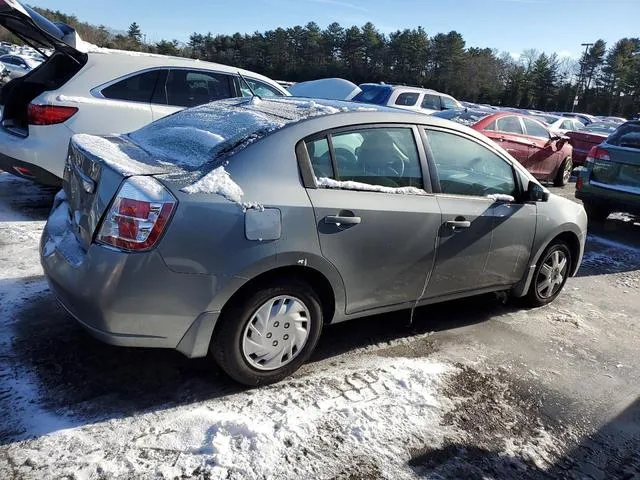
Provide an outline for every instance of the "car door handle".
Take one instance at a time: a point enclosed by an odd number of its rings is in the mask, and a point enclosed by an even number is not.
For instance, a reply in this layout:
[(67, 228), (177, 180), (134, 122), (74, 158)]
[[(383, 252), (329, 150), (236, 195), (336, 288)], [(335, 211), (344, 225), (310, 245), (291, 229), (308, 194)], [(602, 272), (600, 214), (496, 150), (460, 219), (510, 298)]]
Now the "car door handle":
[(328, 224), (341, 225), (356, 225), (361, 223), (361, 217), (355, 216), (341, 216), (338, 215), (334, 216), (326, 216), (323, 221)]
[(466, 220), (454, 220), (445, 222), (446, 226), (455, 229), (463, 229), (470, 228), (471, 226), (471, 222)]

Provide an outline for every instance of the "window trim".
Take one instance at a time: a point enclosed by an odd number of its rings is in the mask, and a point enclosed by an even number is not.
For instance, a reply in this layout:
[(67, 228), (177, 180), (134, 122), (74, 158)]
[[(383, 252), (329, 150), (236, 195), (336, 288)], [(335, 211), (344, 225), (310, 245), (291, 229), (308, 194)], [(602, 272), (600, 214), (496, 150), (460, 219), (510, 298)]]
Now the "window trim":
[(516, 195), (514, 196), (516, 204), (523, 204), (525, 194), (520, 175), (513, 162), (496, 149), (493, 145), (482, 142), (472, 136), (462, 132), (442, 127), (430, 125), (421, 125), (420, 128), (428, 158), (430, 172), (432, 172), (432, 191), (434, 195), (458, 198), (473, 199), (494, 202), (484, 196), (476, 196), (445, 193), (441, 191), (441, 187), (434, 156), (429, 143), (427, 131), (437, 131), (454, 135), (471, 141), (489, 150), (506, 163), (511, 169), (515, 185)]
[[(188, 108), (169, 104), (170, 103), (161, 103), (143, 102), (131, 100), (125, 100), (113, 99), (106, 97), (102, 94), (102, 90), (107, 88), (114, 84), (132, 77), (139, 74), (146, 73), (150, 71), (161, 70), (165, 70), (166, 74), (164, 77), (166, 89), (166, 82), (170, 70), (176, 70), (199, 71), (206, 73), (225, 75), (230, 83), (230, 94), (238, 93), (233, 81), (234, 74), (211, 69), (197, 68), (178, 66), (163, 65), (137, 70), (124, 75), (99, 85), (90, 90), (90, 95), (96, 98), (121, 102), (125, 101), (139, 104), (165, 106), (179, 108)], [(157, 82), (151, 97), (152, 99), (158, 85)], [(252, 80), (261, 81), (253, 77), (248, 76)], [(163, 76), (162, 71), (159, 77), (159, 81)]]
[[(339, 173), (335, 161), (335, 155), (333, 147), (332, 135), (368, 129), (379, 128), (406, 128), (412, 131), (415, 144), (418, 155), (418, 160), (422, 175), (423, 189), (429, 195), (433, 193), (429, 167), (426, 156), (425, 146), (420, 135), (419, 126), (415, 124), (401, 123), (368, 123), (362, 124), (337, 127), (314, 133), (303, 138), (298, 141), (295, 148), (299, 167), (303, 183), (304, 188), (309, 189), (319, 189), (311, 162), (306, 143), (324, 138), (327, 138), (329, 145), (329, 149), (334, 175), (339, 178)], [(364, 193), (357, 190), (339, 189), (343, 191), (350, 191)], [(386, 194), (382, 192), (373, 192), (375, 193)]]

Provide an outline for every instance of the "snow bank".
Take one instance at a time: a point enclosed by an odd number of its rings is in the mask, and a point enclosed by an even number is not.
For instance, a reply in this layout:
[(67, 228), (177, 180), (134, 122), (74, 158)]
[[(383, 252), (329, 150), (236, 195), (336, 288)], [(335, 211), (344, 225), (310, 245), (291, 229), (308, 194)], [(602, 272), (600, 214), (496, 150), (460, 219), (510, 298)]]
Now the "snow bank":
[(202, 193), (209, 193), (218, 194), (230, 201), (242, 205), (242, 198), (244, 194), (243, 190), (232, 179), (228, 172), (225, 169), (223, 165), (215, 169), (210, 173), (193, 184), (183, 188), (181, 191), (189, 194)]
[(407, 465), (412, 449), (428, 446), (440, 447), (447, 429), (441, 425), (441, 417), (452, 405), (436, 393), (442, 381), (452, 368), (426, 359), (366, 357), (336, 366), (329, 366), (270, 387), (246, 391), (176, 408), (127, 417), (61, 431), (35, 439), (11, 445), (5, 450), (9, 461), (17, 465), (30, 465), (28, 478), (74, 475), (79, 478), (116, 477), (123, 478), (192, 477), (219, 478), (331, 478), (346, 470), (352, 473), (354, 459), (362, 458), (370, 462), (387, 478), (413, 478), (413, 472)]
[(427, 193), (422, 189), (415, 187), (398, 187), (396, 188), (369, 184), (353, 181), (339, 181), (325, 177), (317, 178), (316, 179), (318, 186), (326, 188), (332, 188), (352, 190), (376, 192), (382, 193), (399, 194), (426, 195)]

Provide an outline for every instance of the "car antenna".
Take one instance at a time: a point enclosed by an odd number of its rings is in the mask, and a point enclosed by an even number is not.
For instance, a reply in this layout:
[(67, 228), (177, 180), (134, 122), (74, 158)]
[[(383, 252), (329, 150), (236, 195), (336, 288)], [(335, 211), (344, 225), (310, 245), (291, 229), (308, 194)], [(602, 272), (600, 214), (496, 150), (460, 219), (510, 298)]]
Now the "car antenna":
[(243, 75), (242, 75), (239, 70), (237, 73), (244, 82), (250, 91), (252, 95), (252, 97), (256, 97), (261, 100), (263, 99), (258, 95), (255, 92), (249, 83)]

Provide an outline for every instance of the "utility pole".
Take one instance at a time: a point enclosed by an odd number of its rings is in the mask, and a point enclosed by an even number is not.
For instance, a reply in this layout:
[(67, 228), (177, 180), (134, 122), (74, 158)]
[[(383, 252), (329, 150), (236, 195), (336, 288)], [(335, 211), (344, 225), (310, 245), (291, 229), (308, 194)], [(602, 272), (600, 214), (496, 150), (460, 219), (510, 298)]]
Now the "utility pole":
[(592, 43), (583, 43), (580, 45), (585, 47), (583, 58), (581, 64), (579, 77), (577, 85), (576, 92), (572, 106), (571, 112), (574, 112), (575, 108), (578, 104), (580, 92), (583, 80), (586, 75), (586, 70), (585, 66), (586, 60), (588, 53), (589, 48), (595, 44)]

